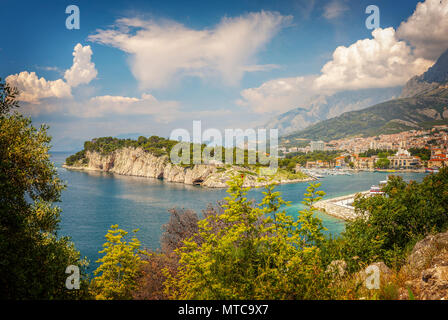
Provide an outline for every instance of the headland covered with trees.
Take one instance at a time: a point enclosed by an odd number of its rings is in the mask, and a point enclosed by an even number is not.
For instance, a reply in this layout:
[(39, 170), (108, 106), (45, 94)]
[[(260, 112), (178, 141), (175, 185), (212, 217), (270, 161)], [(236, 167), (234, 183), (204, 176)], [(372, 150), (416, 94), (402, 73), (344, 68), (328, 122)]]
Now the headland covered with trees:
[[(104, 171), (124, 175), (138, 176), (161, 179), (166, 182), (174, 182), (214, 188), (228, 188), (227, 182), (235, 175), (245, 175), (244, 185), (253, 187), (266, 185), (271, 181), (281, 184), (308, 181), (313, 179), (302, 172), (289, 167), (277, 167), (278, 159), (273, 155), (258, 151), (238, 148), (225, 148), (221, 146), (209, 146), (171, 140), (156, 136), (146, 137), (140, 136), (137, 140), (108, 137), (97, 138), (85, 142), (82, 150), (70, 156), (66, 159), (64, 167), (68, 169), (83, 170)], [(179, 162), (173, 162), (174, 157)]]

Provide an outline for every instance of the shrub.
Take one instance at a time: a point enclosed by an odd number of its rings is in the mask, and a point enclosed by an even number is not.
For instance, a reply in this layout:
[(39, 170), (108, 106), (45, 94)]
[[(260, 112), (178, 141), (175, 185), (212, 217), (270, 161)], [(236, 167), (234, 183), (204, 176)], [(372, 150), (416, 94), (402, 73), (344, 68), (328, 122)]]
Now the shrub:
[(242, 188), (243, 178), (238, 176), (229, 182), (229, 195), (223, 205), (224, 210), (221, 214), (209, 216), (199, 222), (198, 241), (192, 238), (185, 241), (183, 247), (177, 250), (179, 257), (179, 265), (175, 275), (166, 270), (166, 293), (170, 298), (179, 299), (304, 299), (327, 298), (333, 296), (337, 289), (331, 286), (329, 274), (324, 272), (319, 257), (319, 245), (323, 240), (321, 221), (315, 217), (312, 205), (324, 193), (315, 189), (320, 185), (310, 184), (304, 201), (308, 208), (300, 212), (296, 220), (280, 209), (286, 204), (275, 190), (273, 185), (266, 187), (264, 200), (256, 206), (246, 198), (248, 188)]
[[(96, 262), (102, 263), (94, 272), (96, 276), (92, 281), (91, 285), (92, 291), (96, 298), (100, 300), (110, 300), (117, 299), (124, 300), (132, 298), (132, 292), (136, 286), (136, 281), (141, 271), (141, 265), (144, 263), (139, 254), (141, 254), (139, 241), (135, 236), (129, 241), (126, 240), (127, 232), (121, 229), (118, 229), (118, 225), (112, 225), (106, 236), (107, 242), (103, 244), (104, 249), (100, 253), (106, 254)], [(134, 230), (135, 234), (138, 230)]]

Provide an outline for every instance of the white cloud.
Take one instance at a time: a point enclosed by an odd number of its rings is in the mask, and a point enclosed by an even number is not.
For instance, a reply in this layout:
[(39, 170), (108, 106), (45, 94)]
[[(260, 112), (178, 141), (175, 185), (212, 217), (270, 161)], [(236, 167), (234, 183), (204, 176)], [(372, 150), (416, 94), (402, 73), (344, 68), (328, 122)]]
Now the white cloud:
[(97, 76), (97, 71), (95, 68), (95, 64), (91, 62), (92, 51), (89, 45), (83, 47), (79, 42), (75, 47), (73, 53), (73, 63), (72, 67), (65, 72), (64, 77), (67, 82), (71, 87), (75, 87), (81, 84), (87, 84)]
[(348, 47), (340, 46), (333, 53), (332, 60), (325, 64), (321, 71), (321, 74), (302, 77), (281, 78), (268, 81), (256, 88), (249, 88), (241, 91), (241, 99), (237, 100), (238, 105), (246, 107), (259, 114), (266, 113), (279, 114), (298, 107), (310, 109), (316, 96), (328, 96), (340, 91), (344, 91), (364, 89), (396, 87), (404, 84), (411, 78), (426, 71), (434, 63), (432, 61), (417, 57), (413, 53), (411, 47), (406, 42), (397, 40), (394, 29), (389, 27), (388, 29), (377, 29), (372, 32), (373, 39), (366, 39), (360, 40)]
[(313, 82), (316, 77), (310, 76), (306, 77), (301, 77), (283, 78), (271, 80), (264, 83), (259, 88), (251, 88), (241, 91), (242, 98), (236, 101), (239, 106), (247, 107), (257, 113), (282, 113), (297, 107), (305, 107), (310, 98), (316, 93), (313, 88)]
[(164, 87), (176, 79), (186, 76), (195, 76), (203, 78), (220, 78), (225, 84), (233, 85), (238, 83), (245, 72), (259, 71), (273, 66), (257, 66), (255, 56), (270, 40), (280, 29), (290, 23), (292, 17), (264, 11), (235, 18), (225, 18), (212, 29), (193, 30), (175, 22), (167, 21), (158, 23), (154, 21), (145, 21), (137, 18), (129, 19), (121, 19), (117, 21), (117, 28), (108, 30), (98, 30), (96, 34), (89, 36), (89, 40), (116, 47), (130, 54), (130, 64), (132, 72), (143, 89)]
[(322, 73), (316, 80), (315, 84), (319, 88), (323, 89), (346, 90), (354, 90), (368, 88), (381, 88), (398, 86), (404, 84), (412, 77), (426, 71), (434, 62), (422, 58), (418, 58), (414, 56), (410, 47), (403, 41), (397, 40), (394, 28), (383, 29), (379, 28), (372, 32), (373, 39), (366, 39), (360, 40), (348, 47), (341, 46), (336, 49), (333, 54), (333, 60), (324, 65), (321, 71)]
[[(340, 91), (403, 86), (412, 76), (423, 74), (448, 47), (448, 0), (427, 0), (418, 4), (414, 13), (409, 19), (401, 24), (397, 31), (392, 28), (374, 30), (372, 34), (373, 38), (360, 40), (347, 47), (341, 46), (334, 51), (331, 60), (322, 67), (320, 75), (303, 77), (296, 77), (270, 80), (255, 88), (251, 88), (241, 91), (241, 99), (237, 101), (238, 105), (246, 107), (258, 113), (277, 113), (284, 112), (296, 107), (307, 107), (312, 96), (319, 94), (328, 95)], [(329, 3), (324, 9), (324, 16), (328, 19), (336, 18), (345, 12), (347, 8), (345, 1), (336, 0)]]
[(79, 104), (78, 108), (73, 108), (72, 112), (82, 117), (98, 117), (110, 115), (151, 115), (155, 116), (156, 120), (162, 122), (167, 122), (175, 118), (179, 108), (179, 103), (176, 101), (159, 101), (152, 95), (143, 93), (141, 98), (108, 95), (104, 96), (97, 96), (92, 98), (85, 103)]
[(95, 96), (85, 100), (66, 100), (62, 103), (56, 100), (48, 101), (39, 105), (27, 104), (21, 106), (21, 111), (27, 114), (34, 116), (50, 113), (78, 118), (99, 118), (143, 116), (151, 116), (157, 122), (166, 123), (186, 115), (180, 111), (180, 105), (178, 101), (162, 101), (158, 100), (152, 95), (143, 93), (140, 98), (136, 97), (116, 96), (111, 95)]
[(448, 0), (426, 0), (426, 1), (418, 3), (416, 9), (411, 17), (409, 17), (407, 21), (401, 23), (400, 27), (397, 30), (397, 34), (400, 39), (404, 39), (410, 42), (415, 48), (415, 55), (426, 59), (435, 60), (448, 48)]
[(348, 11), (349, 9), (345, 2), (346, 1), (337, 0), (333, 0), (328, 4), (324, 7), (324, 11), (323, 15), (326, 19), (331, 20), (338, 18), (344, 14), (344, 12)]
[(39, 79), (35, 72), (30, 72), (24, 71), (17, 74), (11, 75), (6, 78), (6, 82), (13, 87), (16, 87), (19, 91), (18, 100), (34, 104), (39, 104), (40, 99), (53, 97), (58, 98), (66, 98), (71, 97), (71, 88), (67, 83), (60, 79), (53, 81), (48, 81), (42, 77)]
[[(71, 87), (75, 87), (81, 84), (88, 83), (98, 75), (94, 64), (90, 61), (92, 53), (90, 46), (83, 46), (78, 43), (74, 48), (73, 56), (74, 56), (72, 67), (65, 72), (66, 83), (63, 79), (58, 79), (54, 81), (49, 81), (42, 77), (39, 79), (35, 72), (24, 71), (17, 74), (10, 75), (6, 78), (6, 82), (19, 90), (18, 100), (34, 104), (41, 104), (41, 99), (50, 98), (68, 98), (72, 97), (71, 92)], [(55, 66), (47, 70), (58, 70)]]

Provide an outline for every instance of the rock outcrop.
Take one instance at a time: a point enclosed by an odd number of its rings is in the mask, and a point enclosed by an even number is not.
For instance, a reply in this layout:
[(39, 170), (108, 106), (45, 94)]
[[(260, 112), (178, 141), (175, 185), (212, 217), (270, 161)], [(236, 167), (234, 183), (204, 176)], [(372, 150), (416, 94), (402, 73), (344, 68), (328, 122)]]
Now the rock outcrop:
[(428, 236), (416, 244), (407, 260), (407, 264), (403, 267), (409, 279), (405, 284), (407, 288), (401, 290), (400, 299), (409, 299), (409, 291), (406, 289), (409, 288), (415, 298), (423, 300), (448, 300), (448, 232)]
[[(235, 175), (244, 173), (244, 187), (256, 187), (266, 185), (268, 181), (259, 181), (259, 177), (269, 179), (269, 176), (260, 176), (253, 172), (243, 167), (209, 164), (200, 164), (189, 167), (185, 167), (170, 163), (167, 156), (158, 157), (139, 148), (122, 148), (107, 155), (103, 155), (97, 152), (86, 151), (87, 164), (78, 163), (71, 166), (64, 165), (64, 168), (76, 170), (100, 171), (123, 175), (145, 177), (161, 179), (168, 182), (173, 182), (182, 183), (190, 185), (199, 185), (212, 188), (225, 188), (229, 186), (225, 183)], [(302, 179), (288, 180), (274, 179), (273, 181), (279, 184), (306, 181), (311, 179)]]
[(414, 77), (408, 81), (403, 89), (401, 96), (402, 98), (413, 97), (419, 95), (426, 94), (448, 82), (448, 50), (446, 50), (438, 59), (435, 64), (426, 71), (426, 72), (419, 76)]

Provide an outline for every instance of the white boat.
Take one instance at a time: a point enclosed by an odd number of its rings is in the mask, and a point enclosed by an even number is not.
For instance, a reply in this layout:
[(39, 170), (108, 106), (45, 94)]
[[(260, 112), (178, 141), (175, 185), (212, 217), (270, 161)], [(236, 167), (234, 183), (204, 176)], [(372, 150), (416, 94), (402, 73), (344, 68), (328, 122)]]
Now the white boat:
[(380, 187), (378, 186), (372, 185), (369, 192), (371, 193), (369, 194), (383, 194), (383, 192), (382, 192)]

